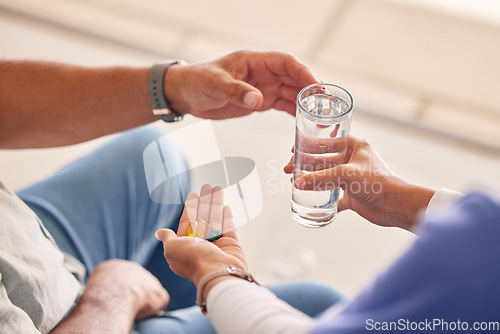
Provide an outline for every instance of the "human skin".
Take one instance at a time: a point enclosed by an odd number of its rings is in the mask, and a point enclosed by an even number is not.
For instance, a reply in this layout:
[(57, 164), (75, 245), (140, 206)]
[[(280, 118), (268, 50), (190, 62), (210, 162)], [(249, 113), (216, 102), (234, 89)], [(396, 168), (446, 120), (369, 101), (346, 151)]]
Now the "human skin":
[(68, 318), (53, 329), (50, 333), (106, 333), (115, 334), (131, 332), (135, 320), (140, 320), (154, 315), (157, 311), (166, 307), (170, 299), (169, 295), (157, 278), (137, 263), (130, 261), (114, 259), (99, 263), (89, 277), (87, 285), (74, 310)]
[[(0, 148), (32, 148), (60, 146), (74, 144), (155, 121), (148, 95), (147, 82), (150, 66), (138, 67), (85, 67), (67, 64), (35, 61), (0, 60), (0, 144)], [(240, 51), (214, 60), (184, 65), (174, 65), (169, 68), (164, 79), (164, 93), (172, 109), (181, 114), (191, 114), (198, 117), (212, 119), (222, 119), (245, 116), (255, 111), (262, 111), (272, 108), (295, 114), (295, 96), (305, 86), (317, 81), (308, 68), (288, 53)]]
[[(230, 206), (224, 206), (223, 190), (219, 187), (213, 188), (209, 185), (204, 185), (200, 191), (199, 197), (196, 193), (190, 193), (187, 197), (186, 202), (177, 233), (169, 229), (157, 230), (156, 237), (164, 243), (164, 254), (172, 270), (179, 275), (192, 281), (200, 289), (199, 282), (205, 275), (231, 267), (236, 267), (244, 271), (248, 269), (245, 255), (235, 232), (233, 215)], [(212, 226), (220, 226), (222, 230), (222, 237), (212, 242), (199, 238), (186, 235), (190, 222), (202, 219)], [(223, 280), (235, 278), (231, 276), (224, 276), (210, 281), (203, 289), (203, 298), (205, 298), (212, 287)]]
[[(350, 209), (356, 212), (374, 224), (387, 227), (399, 227), (410, 231), (418, 221), (419, 213), (426, 208), (436, 190), (411, 183), (396, 175), (383, 160), (368, 140), (349, 135), (346, 153), (342, 158), (344, 163), (319, 161), (312, 159), (308, 163), (337, 166), (330, 168), (317, 170), (294, 180), (294, 185), (297, 189), (306, 190), (322, 190), (340, 187), (344, 190), (344, 195), (339, 201), (338, 208), (339, 212)], [(293, 156), (284, 168), (285, 172), (289, 174), (293, 173)]]
[[(151, 66), (135, 67), (122, 66), (102, 67), (87, 67), (69, 64), (28, 60), (0, 60), (0, 149), (14, 149), (56, 147), (75, 144), (156, 121), (148, 95), (147, 82)], [(179, 113), (210, 119), (222, 119), (245, 116), (255, 111), (263, 111), (271, 108), (295, 114), (295, 97), (302, 88), (317, 81), (309, 69), (290, 54), (278, 52), (239, 51), (216, 59), (197, 63), (171, 66), (164, 77), (164, 93), (171, 108)], [(57, 332), (88, 333), (129, 333), (134, 321), (162, 309), (168, 301), (168, 295), (154, 283), (144, 287), (140, 282), (154, 282), (154, 276), (133, 265), (106, 261), (91, 274), (85, 291), (71, 315), (53, 331)], [(234, 245), (236, 239), (222, 237), (216, 244), (228, 243)], [(127, 265), (129, 275), (114, 275)], [(117, 311), (112, 305), (119, 305), (121, 312)]]
[[(339, 161), (320, 161), (313, 159), (309, 161), (327, 165), (331, 164), (337, 166), (307, 174), (296, 179), (294, 185), (299, 189), (315, 191), (313, 189), (332, 189), (339, 186), (346, 192), (339, 202), (339, 211), (353, 210), (374, 224), (382, 226), (398, 227), (410, 230), (417, 224), (420, 211), (426, 208), (435, 191), (429, 188), (413, 184), (397, 176), (384, 161), (368, 141), (351, 135), (347, 140), (347, 149), (342, 164), (338, 165)], [(190, 221), (197, 218), (196, 210), (205, 203), (205, 208), (216, 208), (218, 203), (223, 203), (220, 198), (203, 196), (211, 187), (202, 190), (203, 200), (199, 200), (196, 194), (189, 194), (178, 232), (167, 229), (157, 230), (156, 237), (163, 242), (165, 258), (174, 272), (194, 282), (197, 287), (202, 277), (211, 273), (234, 265), (243, 270), (247, 270), (245, 256), (234, 231), (226, 229), (224, 237), (212, 243), (195, 237), (185, 236)], [(204, 299), (213, 287), (222, 281), (236, 278), (229, 275), (212, 280), (203, 289)], [(287, 173), (293, 173), (293, 156), (283, 170)], [(308, 143), (307, 152), (317, 152), (320, 148), (314, 147), (314, 143)], [(378, 191), (364, 191), (374, 184), (379, 184)], [(354, 186), (363, 183), (369, 185), (366, 189)], [(320, 143), (321, 148), (328, 147), (324, 143)], [(232, 223), (232, 215), (226, 216)]]

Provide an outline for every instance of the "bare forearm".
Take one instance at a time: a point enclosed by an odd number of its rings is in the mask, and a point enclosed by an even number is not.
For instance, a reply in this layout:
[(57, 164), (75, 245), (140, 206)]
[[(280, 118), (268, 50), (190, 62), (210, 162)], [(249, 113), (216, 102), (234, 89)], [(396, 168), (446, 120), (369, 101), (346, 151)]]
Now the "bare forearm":
[(429, 202), (436, 190), (427, 187), (411, 184), (407, 188), (406, 194), (407, 194), (406, 198), (407, 200), (403, 207), (406, 209), (404, 213), (406, 215), (404, 220), (408, 223), (402, 227), (408, 230), (412, 230), (414, 226), (418, 223), (421, 213), (426, 209)]
[(165, 308), (169, 300), (169, 295), (157, 278), (148, 271), (135, 262), (117, 259), (112, 259), (101, 262), (97, 265), (89, 277), (86, 288), (77, 305), (69, 317), (55, 328), (51, 333), (109, 333), (113, 334), (124, 333), (130, 333), (135, 320), (141, 320), (152, 316), (161, 309)]
[(5, 148), (47, 147), (73, 144), (147, 123), (157, 119), (152, 115), (147, 90), (147, 79), (149, 68), (110, 67), (106, 68), (87, 68), (64, 64), (21, 61), (0, 61), (0, 147)]
[(106, 333), (113, 334), (130, 333), (133, 325), (135, 313), (126, 297), (120, 298), (119, 296), (110, 294), (109, 291), (101, 290), (87, 293), (88, 289), (84, 295), (83, 295), (72, 314), (63, 322), (54, 329), (51, 333), (55, 334), (62, 333)]
[(135, 265), (127, 261), (117, 260), (110, 260), (99, 263), (89, 277), (85, 290), (78, 302), (75, 308), (68, 318), (55, 328), (51, 333), (109, 333), (113, 334), (124, 333), (130, 333), (137, 311), (134, 298), (134, 288), (127, 283), (132, 282), (122, 273), (126, 270), (133, 272)]
[(393, 177), (396, 181), (392, 182), (388, 187), (386, 202), (385, 215), (389, 222), (386, 226), (396, 226), (408, 230), (412, 230), (414, 226), (418, 223), (421, 213), (426, 209), (429, 202), (436, 190), (426, 187), (410, 183), (397, 177)]

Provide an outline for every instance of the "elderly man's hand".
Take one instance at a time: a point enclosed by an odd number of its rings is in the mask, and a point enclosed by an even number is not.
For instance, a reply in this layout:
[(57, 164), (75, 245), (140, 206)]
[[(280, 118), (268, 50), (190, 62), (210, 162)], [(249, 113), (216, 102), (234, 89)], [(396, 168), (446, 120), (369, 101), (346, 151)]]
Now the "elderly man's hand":
[(307, 67), (290, 54), (277, 52), (261, 52), (239, 51), (212, 61), (174, 66), (170, 67), (165, 78), (165, 93), (172, 109), (183, 114), (189, 113), (198, 117), (210, 119), (223, 119), (244, 116), (256, 111), (263, 111), (273, 108), (295, 115), (295, 100), (297, 95), (302, 88), (318, 81)]
[[(127, 302), (132, 306), (133, 315), (136, 320), (147, 318), (166, 307), (170, 299), (169, 295), (157, 278), (137, 263), (130, 261), (118, 259), (112, 259), (100, 263), (94, 270), (89, 278), (86, 291), (82, 298), (95, 298), (112, 299), (116, 297), (116, 301)], [(104, 289), (108, 292), (103, 293)]]
[(89, 277), (86, 287), (75, 308), (69, 316), (50, 332), (55, 334), (62, 333), (131, 333), (134, 321), (144, 319), (152, 316), (166, 307), (170, 299), (169, 295), (157, 278), (148, 271), (138, 264), (132, 261), (117, 259), (112, 259), (101, 262), (97, 265)]

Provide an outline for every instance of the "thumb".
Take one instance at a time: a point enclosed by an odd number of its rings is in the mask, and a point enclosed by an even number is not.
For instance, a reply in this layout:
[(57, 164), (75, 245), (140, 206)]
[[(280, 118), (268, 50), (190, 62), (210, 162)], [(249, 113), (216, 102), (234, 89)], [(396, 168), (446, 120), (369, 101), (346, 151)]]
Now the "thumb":
[(247, 109), (258, 109), (262, 105), (263, 101), (263, 94), (257, 89), (251, 85), (243, 81), (233, 79), (226, 83), (225, 88), (223, 91), (226, 96), (225, 97), (232, 103)]
[(177, 236), (175, 232), (173, 230), (169, 229), (160, 229), (156, 231), (155, 236), (158, 240), (164, 242), (164, 243), (174, 239), (178, 237)]
[(351, 203), (352, 199), (348, 193), (344, 192), (342, 197), (339, 199), (338, 204), (338, 208), (337, 206), (338, 212), (341, 212), (345, 210), (352, 209)]

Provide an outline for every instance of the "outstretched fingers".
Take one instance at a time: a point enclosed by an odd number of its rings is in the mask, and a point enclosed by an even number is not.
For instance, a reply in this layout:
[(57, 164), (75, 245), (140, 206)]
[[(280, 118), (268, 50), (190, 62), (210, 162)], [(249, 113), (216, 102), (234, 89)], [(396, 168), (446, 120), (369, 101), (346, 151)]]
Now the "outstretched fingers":
[(197, 221), (197, 214), (199, 203), (199, 196), (195, 193), (189, 193), (186, 199), (185, 206), (179, 223), (179, 227), (177, 233), (178, 236), (186, 236), (191, 221)]
[(211, 207), (212, 199), (212, 188), (210, 185), (206, 184), (204, 185), (203, 185), (200, 191), (199, 201), (198, 206), (197, 217), (193, 217), (194, 219), (192, 220), (197, 220), (199, 221), (203, 219), (206, 223), (209, 220), (210, 216)]
[(235, 231), (235, 225), (234, 218), (232, 210), (230, 206), (227, 205), (223, 207), (223, 219), (222, 234), (223, 236), (232, 238), (236, 240), (238, 240), (237, 235)]
[(208, 221), (211, 231), (207, 231), (207, 235), (212, 232), (219, 231), (219, 233), (222, 233), (223, 219), (224, 195), (222, 188), (217, 186), (213, 188), (212, 194), (212, 198), (210, 216)]
[(223, 189), (217, 186), (213, 188), (209, 185), (204, 185), (201, 190), (199, 196), (195, 193), (190, 193), (187, 198), (184, 210), (179, 225), (177, 236), (192, 236), (211, 241), (217, 240), (222, 236), (227, 236), (237, 240), (234, 218), (231, 208), (228, 205), (224, 206), (224, 196)]

